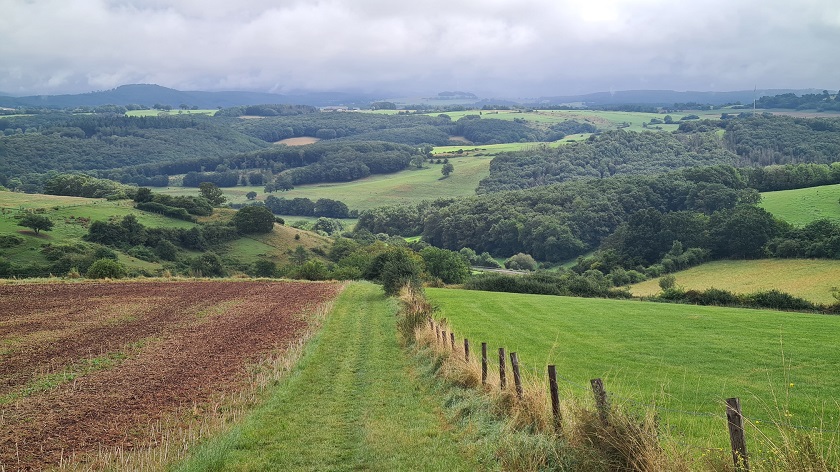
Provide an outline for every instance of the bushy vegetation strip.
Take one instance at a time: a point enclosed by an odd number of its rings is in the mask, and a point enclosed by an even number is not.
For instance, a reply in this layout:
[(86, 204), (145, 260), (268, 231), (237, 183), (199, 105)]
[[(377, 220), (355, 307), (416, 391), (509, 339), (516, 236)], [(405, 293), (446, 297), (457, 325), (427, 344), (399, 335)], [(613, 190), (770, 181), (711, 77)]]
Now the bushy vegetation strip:
[(415, 377), (395, 335), (395, 303), (383, 296), (379, 286), (358, 282), (349, 286), (337, 301), (321, 332), (291, 376), (281, 383), (268, 401), (228, 434), (209, 442), (195, 452), (190, 459), (175, 470), (476, 470), (479, 466), (461, 454), (454, 435), (441, 417), (439, 404), (420, 380)]

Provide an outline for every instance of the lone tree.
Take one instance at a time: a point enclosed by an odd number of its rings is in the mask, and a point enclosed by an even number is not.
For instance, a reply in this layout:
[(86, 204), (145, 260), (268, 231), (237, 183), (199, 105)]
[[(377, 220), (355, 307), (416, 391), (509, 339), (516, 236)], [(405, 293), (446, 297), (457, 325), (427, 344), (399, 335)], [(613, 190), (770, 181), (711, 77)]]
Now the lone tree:
[(250, 191), (246, 194), (246, 198), (249, 200), (253, 200), (256, 198), (257, 194), (255, 191)]
[(226, 197), (223, 195), (223, 191), (215, 184), (210, 182), (203, 182), (199, 184), (199, 189), (202, 197), (203, 197), (214, 206), (220, 205), (226, 201)]
[(245, 234), (256, 233), (268, 233), (272, 231), (274, 226), (275, 220), (273, 213), (267, 207), (256, 205), (250, 205), (244, 207), (237, 211), (232, 220), (234, 225), (239, 233)]
[(448, 177), (454, 170), (454, 166), (450, 163), (447, 163), (443, 165), (441, 170), (442, 174), (444, 177)]
[(53, 228), (54, 224), (48, 217), (29, 213), (17, 225), (19, 226), (31, 228), (37, 236), (41, 230), (49, 231)]

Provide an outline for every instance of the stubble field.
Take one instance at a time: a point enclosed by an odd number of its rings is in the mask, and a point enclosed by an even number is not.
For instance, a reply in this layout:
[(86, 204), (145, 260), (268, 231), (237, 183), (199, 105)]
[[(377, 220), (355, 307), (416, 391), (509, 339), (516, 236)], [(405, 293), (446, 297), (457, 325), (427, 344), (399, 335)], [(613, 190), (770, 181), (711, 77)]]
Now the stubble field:
[(130, 450), (160, 443), (161, 430), (149, 426), (162, 423), (177, 424), (199, 415), (212, 404), (247, 387), (249, 369), (258, 362), (289, 347), (307, 330), (310, 315), (337, 296), (341, 286), (331, 283), (211, 281), (160, 281), (117, 283), (18, 284), (0, 285), (0, 408), (0, 470), (35, 470), (54, 467), (71, 458), (83, 463), (101, 450)]

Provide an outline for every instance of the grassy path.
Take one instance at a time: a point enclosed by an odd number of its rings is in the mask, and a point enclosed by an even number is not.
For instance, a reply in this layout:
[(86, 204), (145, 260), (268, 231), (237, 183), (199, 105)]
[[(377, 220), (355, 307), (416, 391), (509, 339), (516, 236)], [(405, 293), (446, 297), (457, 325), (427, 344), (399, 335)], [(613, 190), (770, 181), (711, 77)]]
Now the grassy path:
[(470, 470), (477, 468), (458, 452), (458, 447), (440, 413), (439, 404), (412, 376), (408, 362), (397, 340), (393, 302), (384, 298), (378, 285), (357, 283), (349, 286), (337, 301), (320, 334), (312, 343), (293, 374), (284, 381), (265, 405), (255, 411), (239, 426), (226, 435), (210, 441), (198, 449), (189, 461), (178, 466), (176, 470)]

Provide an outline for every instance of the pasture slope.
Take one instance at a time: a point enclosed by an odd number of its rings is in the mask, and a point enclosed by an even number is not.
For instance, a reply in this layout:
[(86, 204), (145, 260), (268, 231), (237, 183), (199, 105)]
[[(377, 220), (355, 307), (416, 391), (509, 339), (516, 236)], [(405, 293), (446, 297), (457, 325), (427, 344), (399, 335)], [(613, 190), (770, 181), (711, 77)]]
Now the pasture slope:
[[(725, 260), (715, 261), (674, 273), (677, 285), (687, 290), (703, 290), (711, 288), (724, 289), (732, 292), (745, 294), (774, 289), (817, 303), (830, 304), (836, 302), (831, 290), (840, 286), (840, 261), (820, 259), (761, 259), (759, 260)], [(630, 286), (631, 293), (636, 296), (654, 296), (661, 291), (656, 278)]]
[[(171, 437), (193, 437), (160, 448), (158, 466), (196, 439), (194, 428), (205, 429), (214, 422), (224, 423), (231, 407), (243, 408), (259, 399), (256, 375), (263, 371), (258, 362), (281, 356), (319, 323), (318, 315), (342, 288), (336, 283), (213, 281), (140, 281), (105, 283), (8, 283), (0, 285), (0, 470), (38, 470), (72, 462), (82, 468), (100, 469), (122, 453), (157, 445)], [(123, 463), (116, 468), (149, 468)]]
[(321, 331), (307, 347), (304, 356), (291, 374), (283, 380), (267, 401), (227, 434), (213, 439), (194, 451), (189, 459), (175, 467), (176, 471), (270, 470), (480, 470), (478, 466), (460, 452), (454, 436), (442, 416), (440, 403), (416, 377), (397, 339), (395, 323), (396, 302), (385, 298), (379, 286), (367, 283), (354, 283), (346, 288), (335, 304)]
[(778, 218), (797, 226), (803, 226), (813, 221), (825, 218), (840, 222), (840, 184), (830, 185), (806, 188), (762, 193), (762, 200), (760, 206)]
[[(325, 198), (343, 201), (352, 210), (365, 210), (385, 205), (404, 204), (415, 204), (425, 200), (433, 200), (437, 198), (457, 198), (474, 195), (480, 181), (489, 175), (489, 168), (492, 155), (448, 157), (456, 170), (448, 177), (443, 179), (441, 172), (442, 164), (425, 164), (423, 169), (412, 168), (391, 174), (380, 174), (349, 182), (337, 183), (324, 183), (300, 185), (289, 191), (271, 193), (278, 198), (308, 198), (314, 200)], [(256, 200), (264, 200), (269, 194), (264, 193), (262, 186), (240, 186), (221, 189), (230, 203), (247, 203), (246, 193), (253, 191), (257, 193)], [(155, 189), (153, 191), (173, 195), (194, 195), (198, 191), (194, 188), (169, 187)], [(288, 222), (300, 217), (284, 216)]]
[(840, 385), (831, 381), (840, 358), (835, 341), (840, 325), (840, 317), (822, 315), (626, 301), (440, 289), (426, 289), (430, 300), (440, 308), (436, 317), (445, 318), (459, 338), (468, 337), (474, 346), (486, 341), (492, 353), (500, 346), (518, 353), (525, 371), (545, 382), (546, 364), (556, 364), (564, 395), (591, 399), (589, 379), (603, 378), (612, 402), (632, 411), (654, 408), (665, 431), (699, 457), (705, 449), (726, 450), (729, 440), (723, 415), (725, 398), (740, 396), (747, 422), (749, 440), (757, 457), (771, 449), (778, 430), (771, 424), (775, 421), (812, 433), (824, 431), (823, 440), (836, 442), (840, 419), (837, 401)]

